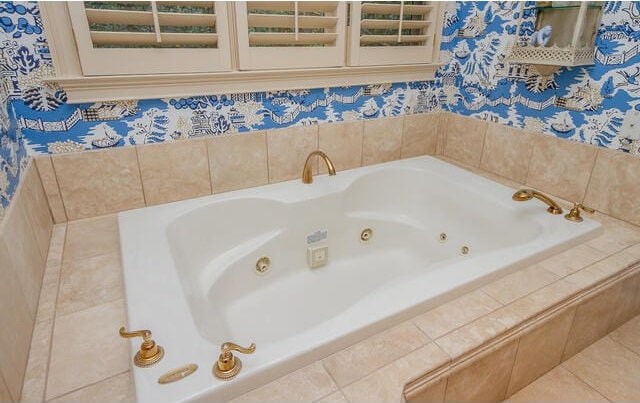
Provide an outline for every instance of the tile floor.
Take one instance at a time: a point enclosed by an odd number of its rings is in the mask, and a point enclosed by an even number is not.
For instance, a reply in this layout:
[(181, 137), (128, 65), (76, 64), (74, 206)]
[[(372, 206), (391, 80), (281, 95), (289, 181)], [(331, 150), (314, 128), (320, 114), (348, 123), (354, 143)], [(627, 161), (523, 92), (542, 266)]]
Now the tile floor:
[(508, 402), (630, 402), (640, 401), (640, 315), (639, 315), (544, 375), (509, 398)]

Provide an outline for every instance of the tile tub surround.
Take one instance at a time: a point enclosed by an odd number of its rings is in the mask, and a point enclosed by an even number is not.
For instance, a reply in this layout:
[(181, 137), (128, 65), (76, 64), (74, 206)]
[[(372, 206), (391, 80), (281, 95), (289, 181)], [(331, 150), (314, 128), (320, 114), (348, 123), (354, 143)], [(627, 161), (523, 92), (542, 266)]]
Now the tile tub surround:
[[(537, 340), (534, 332), (545, 332), (544, 312), (596, 284), (600, 284), (601, 292), (617, 286), (615, 294), (619, 296), (617, 322), (629, 317), (638, 305), (638, 275), (631, 281), (620, 281), (605, 288), (603, 284), (640, 257), (640, 228), (597, 212), (595, 218), (603, 223), (605, 233), (599, 237), (442, 305), (241, 396), (233, 401), (400, 401), (405, 383), (424, 374), (429, 370), (451, 365), (461, 357), (475, 368), (487, 368), (496, 356), (508, 358), (507, 369), (501, 367), (502, 374), (515, 365), (519, 368), (521, 383), (526, 383), (540, 368), (530, 370), (522, 367), (517, 354), (527, 357), (548, 346), (532, 344), (525, 351), (521, 337), (515, 358), (509, 341), (494, 346), (486, 353), (483, 348), (494, 338), (532, 317), (529, 340)], [(101, 401), (134, 401), (128, 341), (118, 339), (117, 328), (127, 321), (121, 295), (122, 283), (109, 281), (116, 272), (121, 276), (121, 268), (109, 257), (119, 250), (117, 219), (115, 214), (67, 223), (66, 237), (58, 265), (49, 265), (47, 273), (60, 278), (42, 289), (42, 300), (51, 300), (51, 295), (57, 295), (56, 310), (43, 317), (42, 324), (56, 330), (40, 333), (50, 335), (51, 351), (31, 356), (27, 372), (35, 377), (27, 379), (28, 385), (48, 401), (82, 401), (89, 395)], [(79, 343), (72, 355), (65, 356), (66, 346), (83, 340), (84, 334), (69, 323), (97, 312), (103, 319), (91, 322), (96, 329), (95, 343), (109, 346), (113, 359), (106, 363), (85, 361), (84, 357), (90, 355), (90, 346)], [(81, 290), (88, 282), (74, 280), (79, 262), (87, 262), (98, 277), (113, 285), (106, 294)], [(565, 337), (567, 318), (558, 312), (550, 317), (555, 337)], [(529, 285), (514, 291), (506, 300), (497, 300), (491, 296), (517, 282)], [(80, 300), (68, 300), (64, 291), (65, 283), (77, 287)], [(440, 397), (447, 387), (446, 381), (437, 381), (428, 391)], [(49, 362), (48, 371), (38, 373), (38, 359), (44, 355)], [(553, 357), (541, 362), (542, 366), (552, 365), (557, 359)], [(34, 340), (33, 349), (44, 346), (47, 342)], [(72, 365), (77, 359), (82, 363), (81, 372)], [(493, 373), (491, 380), (501, 378), (500, 373)], [(472, 360), (471, 357), (488, 358), (484, 361)], [(163, 335), (154, 335), (160, 344)], [(474, 310), (463, 309), (474, 304)]]
[[(234, 190), (299, 178), (307, 155), (315, 149), (325, 150), (336, 166), (338, 171), (391, 160), (436, 153), (440, 117), (439, 113), (412, 115), (399, 117), (303, 126), (294, 126), (283, 129), (260, 131), (167, 143), (36, 157), (37, 164), (56, 223), (88, 218), (127, 210)], [(325, 168), (314, 162), (315, 172), (327, 172)]]
[(17, 401), (21, 394), (38, 305), (53, 224), (44, 189), (33, 161), (28, 164), (11, 205), (10, 205), (0, 226), (0, 315), (2, 322), (0, 333), (0, 390), (7, 386), (0, 396), (8, 396), (7, 401)]

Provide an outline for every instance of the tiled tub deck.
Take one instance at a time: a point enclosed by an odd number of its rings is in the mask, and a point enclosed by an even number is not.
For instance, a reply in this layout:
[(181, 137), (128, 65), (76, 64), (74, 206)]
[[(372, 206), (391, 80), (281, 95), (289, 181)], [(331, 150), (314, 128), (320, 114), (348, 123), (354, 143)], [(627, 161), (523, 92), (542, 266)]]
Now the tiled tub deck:
[[(414, 383), (413, 395), (425, 398), (463, 400), (471, 398), (502, 398), (516, 391), (631, 318), (640, 307), (640, 282), (628, 267), (640, 260), (640, 228), (597, 212), (594, 218), (603, 223), (604, 233), (600, 237), (519, 271), (355, 344), (339, 352), (239, 397), (233, 401), (401, 401), (404, 384), (431, 371), (438, 376)], [(127, 340), (118, 337), (117, 328), (127, 323), (116, 215), (109, 215), (55, 225), (40, 299), (23, 393), (23, 401), (135, 401)], [(565, 314), (553, 316), (545, 328), (551, 329), (553, 342), (539, 343), (535, 333), (540, 327), (524, 330), (514, 343), (505, 338), (502, 345), (486, 347), (491, 341), (518, 328), (522, 322), (615, 277), (627, 276), (627, 280), (615, 282), (589, 299), (578, 298), (579, 305), (569, 307)], [(488, 396), (468, 385), (480, 384), (493, 377), (505, 383), (493, 386), (499, 395)], [(542, 358), (535, 368), (519, 365), (519, 361), (531, 357)], [(485, 174), (508, 185), (518, 186), (492, 175)], [(510, 371), (510, 376), (499, 376), (501, 371)], [(163, 335), (155, 334), (155, 338), (161, 343)]]

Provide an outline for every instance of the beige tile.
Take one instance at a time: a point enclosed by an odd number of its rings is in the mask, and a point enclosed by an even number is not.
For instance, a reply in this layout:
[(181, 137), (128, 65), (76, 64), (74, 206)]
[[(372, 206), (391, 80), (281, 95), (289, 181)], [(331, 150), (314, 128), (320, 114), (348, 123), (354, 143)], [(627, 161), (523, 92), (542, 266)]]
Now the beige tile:
[(310, 126), (296, 126), (283, 129), (273, 130), (267, 131), (267, 141), (269, 172), (269, 183), (275, 183), (300, 178), (307, 156), (317, 148), (318, 140), (318, 125), (312, 125)]
[(597, 147), (562, 139), (551, 136), (536, 136), (526, 184), (535, 187), (556, 196), (572, 201), (580, 202), (583, 200), (597, 151)]
[(50, 155), (45, 156), (39, 156), (34, 158), (35, 163), (45, 192), (54, 223), (62, 223), (67, 221), (67, 219), (58, 184)]
[(13, 201), (15, 203), (24, 203), (26, 215), (33, 234), (34, 234), (41, 256), (46, 257), (48, 252), (53, 224), (53, 219), (50, 212), (46, 196), (35, 163), (31, 162), (28, 166), (21, 180), (19, 191)]
[(534, 316), (550, 308), (574, 295), (583, 288), (565, 279), (560, 280), (530, 294), (509, 304), (506, 308), (515, 313), (521, 320), (525, 320)]
[[(46, 398), (51, 399), (127, 371), (130, 367), (128, 341), (117, 336), (117, 329), (126, 323), (125, 300), (119, 300), (66, 315), (56, 316), (46, 393)], [(96, 346), (100, 346), (101, 351), (105, 351), (109, 354), (102, 354), (98, 360), (86, 358), (94, 356)]]
[(60, 279), (60, 285), (57, 303), (57, 315), (63, 315), (89, 308), (94, 306), (124, 298), (124, 287), (120, 253), (116, 252), (83, 259), (67, 261), (63, 264)]
[(607, 336), (592, 345), (562, 365), (610, 400), (631, 402), (637, 400), (640, 395), (640, 357)]
[(638, 354), (640, 354), (640, 315), (638, 315), (621, 326), (612, 332), (609, 336), (615, 341), (619, 343)]
[(4, 227), (0, 235), (0, 243), (5, 245), (8, 256), (7, 260), (12, 268), (19, 282), (20, 287), (28, 305), (31, 318), (35, 317), (43, 276), (46, 258), (42, 253), (35, 235), (30, 226), (25, 203), (13, 202), (2, 223)]
[[(361, 120), (357, 121), (347, 121), (343, 122), (319, 125), (319, 149), (325, 152), (332, 161), (337, 171), (360, 167), (362, 163), (362, 150), (364, 122)], [(326, 167), (320, 165), (320, 172), (327, 172)]]
[(487, 128), (482, 157), (480, 163), (480, 168), (487, 171), (510, 179), (519, 183), (525, 182), (532, 150), (532, 145), (536, 135), (523, 130), (499, 124), (489, 123)]
[(341, 390), (350, 402), (402, 402), (402, 390), (405, 383), (422, 375), (433, 369), (445, 364), (449, 361), (449, 357), (432, 342), (384, 367), (383, 367), (366, 377), (347, 386)]
[(271, 402), (294, 401), (302, 402), (315, 400), (327, 395), (337, 390), (337, 387), (320, 362), (316, 362), (254, 390), (233, 399), (229, 402)]
[(324, 359), (323, 363), (328, 372), (340, 387), (350, 383), (426, 344), (429, 340), (417, 327), (410, 322), (405, 322), (399, 325), (366, 339)]
[(430, 155), (435, 154), (438, 140), (438, 133), (440, 113), (429, 113), (427, 114), (422, 114), (406, 115), (404, 118), (401, 152), (401, 157), (404, 158), (419, 156), (427, 154)]
[(45, 270), (36, 316), (36, 323), (53, 319), (55, 313), (61, 267), (58, 265), (47, 267)]
[(567, 341), (563, 355), (563, 362), (593, 343), (608, 333), (611, 319), (610, 313), (614, 310), (617, 304), (619, 296), (615, 292), (615, 288), (610, 287), (585, 300), (578, 305), (575, 316)]
[(464, 163), (474, 167), (478, 167), (480, 163), (485, 136), (487, 128), (487, 122), (478, 119), (450, 113), (445, 115), (447, 117), (443, 121), (446, 132), (446, 136), (444, 150), (444, 155), (448, 157)]
[(67, 226), (66, 222), (61, 224), (57, 224), (53, 226), (48, 256), (47, 255), (46, 267), (60, 266), (62, 262), (64, 243), (65, 245), (66, 231)]
[(636, 202), (640, 197), (640, 191), (637, 184), (640, 180), (640, 160), (637, 156), (614, 150), (599, 149), (595, 165), (587, 191), (585, 199), (586, 204), (598, 210), (640, 226), (640, 204)]
[(452, 374), (448, 380), (445, 397), (445, 401), (466, 402), (481, 402), (500, 401), (505, 399), (510, 376), (514, 363), (518, 342), (515, 340), (507, 344), (494, 348), (481, 358), (475, 360), (468, 366)]
[(372, 119), (364, 121), (364, 128), (362, 152), (362, 166), (369, 165), (396, 160), (400, 158), (402, 141), (403, 125), (403, 117), (396, 117), (392, 118)]
[(577, 403), (592, 402), (608, 402), (608, 400), (580, 379), (561, 366), (558, 366), (514, 395), (508, 398), (507, 402), (573, 402)]
[(635, 316), (640, 314), (640, 272), (636, 272), (635, 274), (627, 277), (616, 285), (615, 284), (616, 290), (619, 294), (618, 300), (618, 304), (612, 314), (611, 322), (609, 328), (612, 331), (624, 324)]
[(497, 309), (502, 305), (481, 291), (474, 291), (442, 305), (413, 319), (414, 323), (433, 340), (474, 320)]
[(208, 152), (210, 163), (210, 173), (213, 193), (219, 193), (257, 186), (268, 184), (267, 148), (265, 131), (258, 131), (226, 136), (214, 137), (207, 139)]
[(512, 313), (501, 308), (437, 339), (436, 342), (440, 347), (454, 359), (455, 359), (470, 351), (479, 347), (489, 340), (513, 327), (516, 323), (516, 318), (507, 315)]
[(136, 148), (146, 205), (154, 205), (204, 196), (211, 194), (211, 184), (209, 172), (209, 163), (206, 140), (202, 139), (188, 140), (137, 146)]
[(132, 373), (129, 371), (121, 374), (62, 396), (56, 399), (49, 401), (59, 403), (71, 403), (75, 402), (79, 403), (90, 402), (100, 403), (107, 402), (136, 402)]
[(447, 383), (447, 378), (442, 378), (428, 383), (417, 390), (413, 391), (409, 394), (405, 391), (404, 396), (407, 403), (423, 403), (430, 402), (428, 403), (444, 402)]
[(52, 158), (68, 219), (74, 220), (123, 211), (136, 208), (144, 207), (144, 200), (135, 147), (121, 147), (116, 149), (56, 155)]
[(513, 394), (555, 367), (560, 364), (564, 347), (575, 313), (575, 308), (569, 308), (546, 320), (521, 336), (514, 366), (507, 394), (509, 396)]
[(440, 112), (440, 117), (438, 121), (437, 128), (437, 138), (435, 154), (441, 156), (444, 154), (444, 150), (445, 146), (447, 129), (447, 116), (450, 112)]
[(348, 401), (344, 395), (341, 391), (337, 391), (316, 401), (318, 403), (348, 403)]
[(39, 322), (35, 326), (31, 342), (21, 399), (22, 402), (40, 402), (44, 400), (44, 395), (52, 332), (53, 323), (53, 319)]
[(537, 265), (548, 271), (553, 273), (560, 277), (564, 277), (573, 273), (606, 257), (607, 254), (585, 244), (582, 244), (557, 254), (538, 263)]
[(4, 380), (1, 374), (0, 375), (0, 402), (13, 402), (15, 401), (11, 396)]
[(2, 318), (2, 326), (0, 326), (0, 371), (11, 395), (17, 401), (20, 395), (26, 367), (34, 321), (33, 316), (26, 298), (24, 295), (14, 268), (7, 257), (8, 252), (3, 243), (0, 242), (0, 280), (0, 318)]
[(629, 263), (625, 264), (627, 260), (625, 254), (621, 252), (617, 253), (618, 254), (611, 255), (564, 278), (565, 280), (574, 284), (582, 290), (589, 288), (593, 285), (608, 278), (624, 269)]
[(629, 246), (640, 242), (640, 233), (639, 228), (604, 214), (596, 213), (594, 218), (602, 223), (605, 232), (600, 236), (586, 243), (588, 245), (607, 254), (615, 253)]
[(506, 276), (482, 288), (481, 290), (499, 302), (506, 305), (559, 279), (559, 277), (552, 273), (545, 270), (539, 266), (535, 265), (521, 270)]
[(120, 251), (119, 230), (117, 215), (110, 215), (85, 220), (70, 222), (67, 227), (63, 258), (64, 261), (86, 258), (108, 253)]

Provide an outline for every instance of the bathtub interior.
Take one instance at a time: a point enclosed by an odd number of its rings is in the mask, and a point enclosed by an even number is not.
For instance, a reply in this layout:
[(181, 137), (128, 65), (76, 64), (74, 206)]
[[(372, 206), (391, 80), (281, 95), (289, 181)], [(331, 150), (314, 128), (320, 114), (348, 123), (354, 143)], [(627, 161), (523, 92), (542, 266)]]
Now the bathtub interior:
[[(510, 190), (503, 187), (500, 197), (440, 173), (405, 167), (376, 170), (359, 177), (346, 187), (318, 197), (278, 198), (277, 196), (240, 198), (210, 203), (178, 217), (166, 228), (172, 255), (195, 325), (203, 337), (215, 344), (230, 340), (252, 340), (262, 345), (269, 344), (326, 322), (367, 296), (395, 283), (406, 282), (455, 260), (467, 259), (529, 242), (542, 232), (540, 224), (508, 198)], [(329, 264), (312, 270), (307, 264), (307, 236), (319, 230), (329, 234), (323, 242), (329, 248)], [(271, 268), (266, 275), (258, 275), (254, 270), (256, 261), (264, 255), (271, 259)], [(366, 228), (373, 229), (373, 237), (364, 244), (360, 239), (360, 232)], [(462, 246), (469, 246), (470, 254), (461, 255)], [(440, 239), (444, 232), (446, 241)]]

